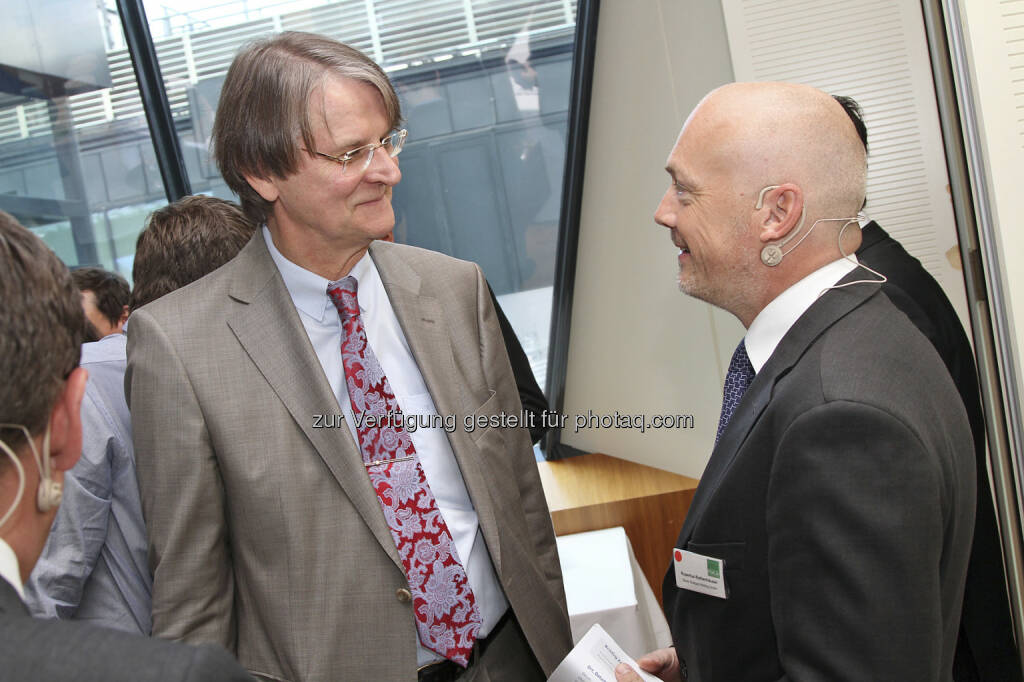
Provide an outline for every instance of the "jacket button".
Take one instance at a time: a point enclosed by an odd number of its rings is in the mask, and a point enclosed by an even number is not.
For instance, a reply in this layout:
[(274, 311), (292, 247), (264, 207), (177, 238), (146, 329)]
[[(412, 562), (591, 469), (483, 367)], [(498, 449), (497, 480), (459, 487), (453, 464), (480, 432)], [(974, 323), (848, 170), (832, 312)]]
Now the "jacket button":
[(406, 603), (410, 602), (412, 599), (411, 591), (406, 588), (400, 588), (396, 590), (396, 597), (399, 602)]

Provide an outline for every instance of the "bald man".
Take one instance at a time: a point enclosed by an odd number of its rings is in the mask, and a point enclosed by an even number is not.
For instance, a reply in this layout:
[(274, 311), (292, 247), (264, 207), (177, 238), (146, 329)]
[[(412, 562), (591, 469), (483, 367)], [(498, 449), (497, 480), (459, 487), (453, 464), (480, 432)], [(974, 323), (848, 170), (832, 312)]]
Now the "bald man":
[[(810, 87), (778, 83), (731, 84), (710, 93), (690, 115), (667, 162), (671, 184), (654, 215), (678, 248), (679, 288), (735, 315), (747, 330), (730, 363), (717, 441), (678, 539), (663, 594), (675, 646), (641, 658), (638, 665), (666, 680), (735, 681), (752, 680), (950, 680), (973, 523), (975, 479), (971, 430), (954, 385), (930, 343), (881, 292), (875, 276), (859, 267), (853, 254), (861, 241), (855, 217), (865, 194), (866, 154), (851, 121), (833, 98)], [(640, 679), (622, 665), (619, 681)]]

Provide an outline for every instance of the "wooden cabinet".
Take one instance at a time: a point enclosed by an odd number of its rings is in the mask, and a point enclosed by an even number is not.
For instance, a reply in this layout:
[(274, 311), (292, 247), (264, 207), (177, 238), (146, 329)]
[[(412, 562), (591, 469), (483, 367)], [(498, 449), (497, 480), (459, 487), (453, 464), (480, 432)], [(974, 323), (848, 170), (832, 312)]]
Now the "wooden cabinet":
[(618, 526), (624, 527), (639, 564), (661, 604), (661, 584), (670, 562), (671, 553), (699, 480), (601, 454), (589, 454), (556, 461), (542, 462), (538, 465), (556, 536)]

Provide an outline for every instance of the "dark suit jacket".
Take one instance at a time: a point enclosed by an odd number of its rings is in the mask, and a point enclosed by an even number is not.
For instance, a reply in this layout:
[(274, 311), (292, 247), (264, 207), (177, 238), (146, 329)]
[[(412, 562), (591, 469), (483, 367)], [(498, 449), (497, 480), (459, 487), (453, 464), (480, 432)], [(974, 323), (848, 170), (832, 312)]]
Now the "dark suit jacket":
[(892, 301), (931, 342), (949, 371), (966, 409), (974, 440), (977, 481), (979, 485), (973, 544), (969, 562), (960, 632), (954, 664), (954, 679), (958, 682), (981, 680), (988, 682), (1021, 682), (1022, 676), (1013, 636), (1004, 569), (992, 497), (988, 485), (984, 419), (972, 349), (955, 310), (939, 285), (923, 266), (873, 220), (862, 229), (863, 242), (857, 253), (858, 259), (889, 278), (882, 288)]
[(664, 585), (665, 604), (677, 652), (692, 681), (780, 680), (950, 680), (975, 503), (973, 450), (968, 422), (949, 376), (928, 342), (874, 285), (867, 284), (827, 291), (797, 321), (756, 376), (712, 454), (676, 546), (723, 560), (728, 600), (677, 589), (671, 569)]
[(42, 681), (107, 682), (153, 682), (160, 681), (203, 682), (255, 682), (222, 648), (210, 645), (195, 647), (152, 639), (79, 623), (32, 618), (11, 585), (0, 578), (0, 682)]

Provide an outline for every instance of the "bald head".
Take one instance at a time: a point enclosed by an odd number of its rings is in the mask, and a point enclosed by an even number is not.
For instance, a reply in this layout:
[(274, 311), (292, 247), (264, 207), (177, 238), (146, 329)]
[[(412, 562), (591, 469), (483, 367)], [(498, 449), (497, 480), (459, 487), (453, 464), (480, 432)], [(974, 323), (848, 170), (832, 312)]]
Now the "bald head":
[[(665, 166), (673, 181), (655, 213), (656, 222), (670, 229), (673, 242), (679, 249), (679, 282), (681, 290), (732, 312), (746, 325), (774, 297), (807, 275), (859, 247), (859, 230), (848, 230), (842, 234), (843, 248), (839, 247), (839, 232), (856, 214), (862, 204), (865, 190), (866, 162), (864, 146), (843, 107), (830, 96), (811, 87), (785, 83), (737, 83), (721, 87), (703, 98), (687, 120)], [(761, 251), (768, 245), (783, 256), (770, 266), (761, 262)]]
[(710, 147), (712, 161), (730, 175), (737, 189), (755, 193), (765, 186), (794, 183), (802, 189), (807, 218), (853, 216), (862, 204), (865, 191), (866, 161), (864, 147), (844, 110), (831, 96), (813, 87), (788, 83), (736, 83), (723, 86), (709, 93), (694, 110), (683, 129), (715, 143)]

